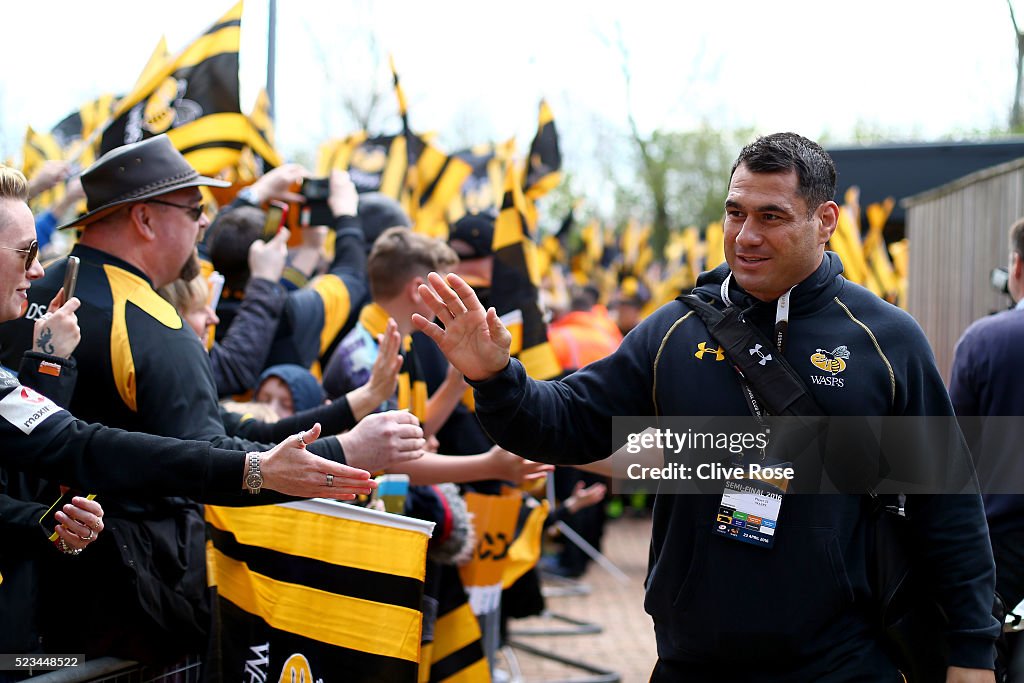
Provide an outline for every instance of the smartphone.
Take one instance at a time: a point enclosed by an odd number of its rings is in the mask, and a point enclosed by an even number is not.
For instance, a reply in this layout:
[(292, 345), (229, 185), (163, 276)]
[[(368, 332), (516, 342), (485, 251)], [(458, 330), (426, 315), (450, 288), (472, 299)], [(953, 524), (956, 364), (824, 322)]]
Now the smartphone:
[(75, 256), (68, 256), (66, 266), (65, 276), (63, 286), (66, 301), (73, 297), (75, 292), (79, 271), (80, 259)]
[(330, 178), (307, 178), (303, 180), (300, 191), (306, 201), (300, 208), (300, 225), (304, 227), (321, 225), (334, 226), (334, 217), (328, 204), (328, 199), (330, 192)]
[(84, 494), (83, 492), (73, 489), (68, 489), (50, 507), (39, 520), (39, 524), (43, 532), (51, 542), (56, 541), (59, 537), (55, 530), (58, 523), (55, 517), (55, 513), (62, 510), (65, 505), (71, 503), (73, 497), (77, 496), (86, 498), (90, 500), (94, 500), (97, 494)]
[(262, 237), (263, 241), (269, 241), (279, 232), (280, 228), (286, 224), (288, 211), (288, 204), (277, 200), (271, 200), (267, 209), (265, 222)]

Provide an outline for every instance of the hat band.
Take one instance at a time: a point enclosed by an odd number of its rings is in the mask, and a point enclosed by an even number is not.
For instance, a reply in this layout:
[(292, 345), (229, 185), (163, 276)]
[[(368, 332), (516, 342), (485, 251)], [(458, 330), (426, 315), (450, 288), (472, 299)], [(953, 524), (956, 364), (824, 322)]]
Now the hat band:
[(171, 177), (162, 179), (134, 189), (117, 197), (103, 201), (95, 208), (89, 207), (90, 211), (110, 205), (124, 202), (150, 195), (154, 192), (162, 188), (178, 185), (182, 182), (196, 179), (200, 177), (199, 173), (193, 169), (189, 169)]

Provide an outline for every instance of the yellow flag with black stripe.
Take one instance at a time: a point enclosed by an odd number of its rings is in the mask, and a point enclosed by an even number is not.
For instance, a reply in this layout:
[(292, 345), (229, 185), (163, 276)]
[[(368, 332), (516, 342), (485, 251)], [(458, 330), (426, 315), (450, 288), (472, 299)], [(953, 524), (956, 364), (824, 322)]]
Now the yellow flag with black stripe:
[(490, 301), (512, 334), (513, 340), (512, 353), (517, 356), (529, 375), (537, 379), (549, 379), (561, 374), (562, 369), (547, 339), (547, 330), (539, 302), (540, 277), (536, 248), (524, 209), (525, 203), (516, 167), (510, 164), (506, 174), (505, 188), (501, 210), (496, 218), (492, 248), (494, 256)]
[(151, 63), (135, 88), (119, 102), (111, 122), (102, 133), (100, 153), (104, 153), (114, 148), (165, 132), (194, 168), (203, 174), (215, 174), (236, 164), (244, 147), (253, 141), (253, 128), (248, 117), (240, 111), (238, 71), (242, 1), (238, 3), (175, 57), (167, 59), (157, 68)]
[(455, 152), (452, 155), (469, 164), (471, 172), (463, 182), (459, 192), (453, 197), (447, 209), (447, 221), (451, 225), (468, 213), (480, 213), (491, 210), (498, 210), (503, 191), (504, 172), (509, 160), (506, 152), (507, 146), (488, 143)]
[(553, 114), (546, 100), (541, 100), (540, 107), (538, 129), (530, 148), (523, 188), (526, 200), (535, 201), (557, 187), (561, 180), (561, 156)]
[(95, 161), (98, 142), (97, 132), (109, 122), (119, 98), (111, 93), (106, 93), (86, 103), (59, 122), (51, 131), (62, 150), (63, 158), (72, 162), (80, 168), (86, 168)]
[(482, 634), (478, 620), (471, 607), (458, 569), (451, 565), (440, 565), (438, 569), (439, 575), (438, 613), (433, 642), (424, 647), (420, 681), (432, 683), (487, 683), (491, 681), (489, 665), (483, 649)]
[(448, 226), (446, 212), (453, 198), (458, 195), (464, 182), (473, 172), (472, 166), (462, 159), (447, 154), (431, 143), (423, 140), (420, 136), (412, 135), (408, 141), (417, 140), (420, 151), (414, 166), (409, 168), (406, 175), (405, 194), (403, 204), (413, 221), (413, 230), (446, 241), (448, 236)]
[(263, 680), (329, 680), (342, 675), (345, 681), (364, 682), (390, 681), (413, 683), (417, 682), (422, 624), (422, 602), (427, 546), (433, 523), (322, 500), (310, 500), (280, 505), (245, 508), (206, 507), (209, 578), (218, 595), (220, 671), (214, 677), (230, 680), (248, 678), (255, 665)]
[(332, 170), (344, 170), (348, 172), (359, 193), (379, 192), (396, 200), (400, 198), (407, 167), (406, 142), (402, 135), (386, 135), (370, 136), (363, 130), (343, 138), (329, 140), (319, 146), (315, 173), (321, 177), (329, 175)]
[(251, 135), (248, 143), (248, 147), (256, 158), (258, 171), (262, 173), (282, 164), (282, 159), (275, 147), (275, 140), (274, 125), (269, 96), (265, 88), (261, 88), (258, 94), (249, 118), (251, 126)]
[[(47, 161), (63, 159), (62, 150), (54, 134), (36, 131), (28, 125), (25, 136), (22, 151), (22, 173), (30, 180), (39, 172)], [(60, 199), (63, 195), (63, 185), (59, 183), (55, 187), (41, 193), (32, 199), (30, 203), (34, 211), (44, 209)]]

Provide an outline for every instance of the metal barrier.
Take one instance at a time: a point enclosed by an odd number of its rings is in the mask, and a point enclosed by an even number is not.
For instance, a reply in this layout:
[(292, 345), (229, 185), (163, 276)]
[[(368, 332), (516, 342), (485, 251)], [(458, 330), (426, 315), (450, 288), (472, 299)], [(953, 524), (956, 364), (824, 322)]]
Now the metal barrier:
[(163, 667), (148, 667), (137, 662), (110, 657), (104, 657), (86, 661), (80, 666), (53, 671), (27, 679), (29, 683), (199, 683), (201, 679), (202, 660), (198, 657), (191, 657), (171, 665)]

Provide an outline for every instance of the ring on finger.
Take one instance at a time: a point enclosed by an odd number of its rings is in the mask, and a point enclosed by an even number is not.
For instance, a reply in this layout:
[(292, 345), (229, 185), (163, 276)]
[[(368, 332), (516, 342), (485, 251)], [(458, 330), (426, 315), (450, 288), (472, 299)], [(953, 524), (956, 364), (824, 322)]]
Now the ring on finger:
[(299, 448), (305, 448), (308, 444), (304, 441), (302, 432), (296, 436), (299, 444)]
[(326, 475), (326, 486), (329, 487), (333, 487), (334, 475), (329, 473), (327, 474)]
[(95, 538), (96, 534), (95, 530), (93, 528), (89, 527), (89, 535), (81, 540), (85, 541), (89, 542)]

